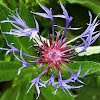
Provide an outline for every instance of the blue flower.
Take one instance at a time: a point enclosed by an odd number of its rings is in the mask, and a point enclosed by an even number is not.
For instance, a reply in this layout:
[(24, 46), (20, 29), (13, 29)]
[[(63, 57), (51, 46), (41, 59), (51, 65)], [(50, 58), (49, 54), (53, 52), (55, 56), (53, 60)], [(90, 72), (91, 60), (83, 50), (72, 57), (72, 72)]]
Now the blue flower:
[[(89, 10), (90, 21), (88, 25), (87, 23), (88, 26), (84, 32), (77, 37), (67, 42), (66, 41), (68, 37), (65, 34), (66, 31), (72, 29), (70, 30), (75, 30), (80, 29), (82, 28), (71, 28), (71, 25), (69, 28), (69, 24), (72, 20), (72, 17), (69, 16), (67, 11), (60, 1), (60, 5), (63, 11), (63, 14), (56, 15), (52, 15), (51, 7), (50, 10), (39, 3), (39, 0), (38, 2), (39, 6), (47, 13), (32, 12), (33, 14), (38, 15), (44, 18), (48, 18), (51, 20), (52, 26), (52, 32), (48, 37), (48, 43), (41, 38), (39, 30), (39, 25), (34, 16), (34, 18), (36, 26), (36, 30), (35, 28), (29, 28), (26, 24), (24, 20), (22, 20), (17, 11), (16, 9), (16, 11), (17, 17), (11, 13), (10, 17), (14, 19), (15, 20), (10, 20), (9, 18), (6, 20), (0, 22), (3, 23), (8, 22), (12, 24), (16, 29), (11, 29), (10, 32), (3, 32), (4, 34), (8, 34), (17, 36), (18, 37), (22, 36), (26, 36), (30, 38), (30, 40), (35, 40), (36, 45), (38, 45), (38, 47), (37, 47), (34, 45), (32, 45), (33, 49), (37, 51), (37, 53), (40, 53), (40, 55), (34, 56), (26, 54), (23, 51), (22, 53), (22, 48), (19, 50), (12, 45), (13, 43), (8, 44), (7, 40), (6, 39), (6, 43), (9, 48), (0, 48), (2, 50), (6, 50), (6, 55), (11, 52), (12, 52), (16, 59), (22, 63), (22, 67), (18, 69), (18, 75), (20, 74), (21, 70), (29, 65), (32, 65), (37, 63), (40, 64), (39, 68), (44, 67), (43, 65), (47, 65), (46, 66), (43, 71), (39, 74), (39, 76), (30, 81), (31, 84), (27, 92), (28, 93), (34, 84), (36, 86), (37, 94), (38, 94), (37, 98), (37, 100), (40, 94), (40, 87), (46, 87), (47, 83), (49, 85), (51, 84), (55, 89), (54, 95), (55, 94), (56, 94), (57, 89), (60, 88), (67, 94), (65, 91), (66, 89), (71, 96), (71, 94), (68, 89), (71, 89), (83, 87), (83, 86), (85, 83), (84, 82), (80, 80), (80, 78), (84, 78), (87, 74), (89, 70), (88, 70), (81, 76), (80, 77), (81, 67), (79, 67), (77, 74), (75, 74), (64, 64), (66, 63), (70, 63), (70, 58), (76, 55), (76, 56), (80, 53), (85, 52), (88, 47), (93, 43), (97, 40), (96, 39), (100, 36), (100, 31), (95, 31), (95, 28), (100, 24), (97, 20), (99, 13), (96, 17), (92, 22), (92, 15)], [(64, 32), (60, 31), (59, 31), (55, 33), (54, 30), (54, 20), (52, 19), (58, 17), (66, 19), (66, 26), (64, 27), (60, 27), (64, 29)], [(71, 76), (71, 77), (65, 80), (62, 80), (61, 74), (62, 70), (61, 65), (63, 66), (70, 72)], [(47, 75), (50, 70), (52, 74), (51, 77), (47, 80), (44, 81), (40, 78), (43, 74)], [(70, 43), (75, 41), (79, 39), (81, 39), (83, 42), (80, 44), (76, 46), (73, 46), (69, 45)], [(29, 60), (25, 60), (23, 57), (23, 55), (36, 59), (35, 61), (27, 62)], [(77, 81), (80, 83), (82, 83), (82, 85), (78, 86), (72, 86), (68, 84), (73, 83), (74, 83)], [(81, 51), (77, 53), (76, 53), (72, 50), (79, 47), (83, 47)], [(55, 72), (56, 69), (58, 73), (58, 79), (55, 79), (56, 75), (54, 74)], [(20, 59), (17, 57), (15, 53), (19, 53), (20, 55)], [(56, 37), (54, 39), (54, 33)], [(39, 42), (41, 42), (41, 45), (39, 45)], [(60, 25), (55, 25), (58, 26)], [(38, 37), (36, 36), (39, 35)]]
[(82, 78), (86, 76), (90, 69), (85, 72), (86, 73), (81, 76), (79, 76), (81, 71), (81, 66), (80, 66), (78, 71), (76, 75), (65, 65), (63, 64), (68, 70), (71, 74), (71, 78), (70, 78), (67, 80), (64, 81), (67, 82), (68, 80), (72, 80), (70, 81), (75, 83), (76, 80), (81, 83), (84, 84), (86, 84), (77, 78)]
[[(78, 46), (84, 46), (84, 50), (83, 48), (82, 52), (85, 52), (88, 47), (96, 41), (96, 40), (100, 35), (100, 31), (94, 31), (96, 27), (100, 24), (98, 20), (96, 23), (97, 17), (98, 19), (99, 13), (93, 21), (92, 23), (92, 15), (90, 11), (89, 10), (90, 21), (86, 30), (85, 30), (81, 35), (77, 36), (83, 40), (83, 43), (80, 45)], [(86, 39), (83, 38), (87, 37), (86, 38)]]

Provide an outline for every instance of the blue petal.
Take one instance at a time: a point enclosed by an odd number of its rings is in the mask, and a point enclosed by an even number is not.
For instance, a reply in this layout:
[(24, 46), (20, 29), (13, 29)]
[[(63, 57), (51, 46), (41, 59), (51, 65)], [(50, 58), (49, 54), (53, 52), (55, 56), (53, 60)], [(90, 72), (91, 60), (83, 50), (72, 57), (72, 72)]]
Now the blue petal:
[(49, 16), (45, 13), (34, 12), (30, 12), (32, 13), (40, 16), (45, 18), (49, 18)]
[(77, 76), (79, 76), (81, 71), (81, 66), (80, 66), (78, 71), (76, 75)]
[(48, 14), (50, 13), (50, 10), (46, 7), (40, 4), (38, 0), (37, 0), (38, 2), (38, 3), (43, 10)]
[(89, 71), (91, 69), (87, 70), (85, 74), (79, 77), (81, 78), (85, 77)]

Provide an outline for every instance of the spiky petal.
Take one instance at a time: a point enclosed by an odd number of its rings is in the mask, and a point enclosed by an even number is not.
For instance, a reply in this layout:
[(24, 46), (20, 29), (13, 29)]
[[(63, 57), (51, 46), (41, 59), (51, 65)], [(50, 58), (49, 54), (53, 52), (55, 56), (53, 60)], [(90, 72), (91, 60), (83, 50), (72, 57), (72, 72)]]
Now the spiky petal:
[[(71, 94), (68, 89), (71, 89), (83, 87), (83, 85), (79, 86), (71, 86), (66, 83), (72, 82), (71, 81), (71, 79), (67, 81), (68, 80), (64, 81), (62, 80), (60, 70), (58, 73), (58, 82), (54, 83), (56, 84), (56, 89), (54, 95), (59, 87), (63, 90), (66, 95), (68, 94), (64, 91), (66, 90), (67, 90), (70, 95), (71, 95)], [(65, 89), (65, 90), (64, 90), (64, 89)]]
[(60, 5), (63, 11), (63, 15), (53, 15), (53, 17), (58, 17), (66, 19), (66, 24), (64, 32), (65, 33), (68, 27), (68, 26), (72, 19), (72, 17), (69, 17), (68, 13), (64, 6), (63, 6), (61, 2), (60, 1)]
[(16, 59), (22, 63), (23, 63), (23, 65), (20, 69), (19, 67), (18, 74), (19, 76), (20, 73), (22, 68), (23, 69), (25, 67), (27, 67), (29, 65), (36, 64), (38, 62), (28, 63), (24, 60), (24, 59), (22, 55), (22, 47), (20, 51), (20, 55), (21, 61), (15, 54), (13, 50), (13, 53)]
[(30, 40), (35, 38), (35, 37), (39, 32), (39, 26), (37, 21), (34, 16), (35, 21), (36, 25), (36, 29), (34, 28), (29, 28), (26, 24), (24, 20), (22, 20), (17, 11), (17, 10), (16, 8), (16, 12), (17, 18), (14, 14), (10, 13), (12, 14), (8, 16), (12, 18), (15, 20), (10, 20), (9, 18), (6, 20), (0, 22), (3, 23), (8, 22), (12, 24), (16, 29), (11, 29), (10, 32), (3, 32), (4, 34), (8, 34), (18, 36), (16, 37), (25, 36), (30, 37)]
[(50, 8), (50, 10), (46, 7), (40, 4), (38, 0), (37, 0), (39, 5), (46, 13), (34, 12), (30, 12), (36, 15), (38, 15), (44, 18), (49, 18), (51, 20), (52, 26), (52, 34), (54, 39), (54, 24), (52, 12), (52, 8)]

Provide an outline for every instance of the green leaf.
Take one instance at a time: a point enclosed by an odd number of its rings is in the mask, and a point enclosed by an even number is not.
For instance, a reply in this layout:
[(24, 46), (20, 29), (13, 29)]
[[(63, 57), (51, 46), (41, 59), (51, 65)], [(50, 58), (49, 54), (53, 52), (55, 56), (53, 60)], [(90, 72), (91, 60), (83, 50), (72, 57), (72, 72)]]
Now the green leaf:
[(35, 28), (35, 22), (33, 17), (33, 13), (32, 15), (31, 12), (26, 9), (26, 6), (24, 0), (18, 0), (20, 1), (19, 4), (19, 15), (22, 16), (22, 17), (25, 21), (28, 26), (32, 28)]
[(87, 7), (93, 11), (96, 15), (99, 13), (100, 13), (100, 1), (98, 0), (65, 0), (72, 4), (79, 4), (83, 6)]
[[(87, 48), (86, 51), (87, 52), (83, 52), (78, 55), (80, 56), (84, 56), (85, 55), (90, 56), (88, 55), (96, 54), (100, 53), (100, 46), (91, 46)], [(83, 47), (78, 47), (80, 48), (76, 48), (75, 50), (77, 53), (81, 51)]]
[[(0, 3), (0, 21), (6, 20), (8, 16), (10, 13), (8, 12), (12, 12), (14, 15), (14, 12), (12, 10)], [(7, 23), (9, 24), (4, 23), (6, 24), (1, 24), (1, 29), (3, 30), (10, 31), (8, 30), (12, 28), (11, 25), (12, 24)]]
[(22, 76), (28, 73), (33, 73), (35, 71), (35, 67), (34, 66), (36, 65), (28, 66), (27, 68), (23, 68), (21, 71), (20, 75), (17, 75), (18, 71), (18, 69), (23, 65), (21, 63), (15, 62), (10, 62), (0, 61), (0, 82), (4, 81), (8, 81), (20, 76)]
[(26, 74), (22, 80), (20, 88), (17, 95), (17, 100), (33, 100), (33, 89), (30, 90), (28, 94), (26, 94), (29, 87), (30, 86), (29, 81), (33, 80), (32, 79), (33, 74), (27, 74), (27, 76)]
[(33, 92), (32, 88), (28, 94), (26, 94), (26, 93), (29, 87), (30, 86), (29, 81), (32, 80), (33, 73), (31, 74), (29, 74), (25, 75), (20, 83), (21, 84), (17, 83), (15, 87), (14, 85), (6, 90), (0, 99), (1, 100), (33, 100)]
[[(85, 81), (86, 85), (84, 87), (77, 90), (77, 95), (76, 100), (99, 100), (100, 98), (100, 94), (99, 93), (100, 91), (100, 87), (97, 86), (97, 77), (89, 77), (85, 78), (86, 83)], [(84, 93), (84, 97), (83, 95)]]
[(54, 87), (50, 85), (51, 86), (47, 86), (47, 88), (41, 88), (41, 92), (40, 99), (42, 95), (45, 99), (46, 100), (75, 100), (74, 97), (69, 95), (67, 91), (66, 92), (68, 95), (65, 94), (62, 89), (58, 89), (55, 95), (54, 96), (54, 91), (55, 91)]
[(8, 1), (9, 3), (9, 5), (8, 6), (13, 9), (15, 10), (17, 8), (17, 4), (16, 0), (12, 0)]
[(0, 99), (1, 100), (16, 100), (17, 93), (19, 89), (19, 86), (15, 86), (17, 87), (12, 87), (6, 90), (6, 92), (4, 92), (4, 93)]

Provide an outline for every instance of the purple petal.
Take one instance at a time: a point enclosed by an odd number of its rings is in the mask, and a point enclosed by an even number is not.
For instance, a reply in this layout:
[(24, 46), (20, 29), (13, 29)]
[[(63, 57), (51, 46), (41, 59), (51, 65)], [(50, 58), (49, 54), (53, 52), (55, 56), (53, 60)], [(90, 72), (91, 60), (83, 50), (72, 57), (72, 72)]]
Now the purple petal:
[(22, 28), (21, 28), (16, 25), (12, 23), (11, 23), (14, 27), (20, 30), (22, 30)]
[(48, 78), (48, 80), (44, 82), (43, 81), (41, 81), (45, 84), (49, 83), (50, 86), (51, 82), (53, 87), (55, 83), (54, 82), (54, 69), (53, 67), (53, 71), (51, 76), (49, 80)]
[(2, 48), (0, 47), (1, 50), (10, 50), (7, 48)]
[(46, 85), (40, 82), (38, 82), (40, 86), (38, 87), (45, 87), (46, 89)]
[(23, 61), (18, 58), (15, 54), (13, 50), (13, 54), (17, 60), (23, 63)]
[(34, 12), (30, 12), (32, 13), (40, 16), (45, 18), (49, 18), (49, 17), (46, 13), (42, 13), (36, 12), (37, 13)]
[(94, 20), (92, 24), (93, 25), (94, 25), (100, 13), (99, 13)]
[(53, 17), (58, 17), (66, 19), (66, 16), (64, 15), (53, 15)]
[(9, 22), (16, 28), (18, 29), (11, 29), (10, 32), (2, 32), (5, 34), (9, 34), (14, 35), (18, 37), (23, 36), (27, 36), (31, 38), (29, 39), (34, 39), (36, 34), (39, 32), (39, 26), (37, 21), (34, 17), (36, 25), (36, 29), (32, 28), (33, 29), (28, 28), (24, 20), (22, 20), (17, 11), (16, 9), (16, 11), (17, 17), (11, 13), (10, 17), (11, 17), (15, 20), (8, 20), (10, 19), (3, 21), (2, 22), (2, 23), (7, 22)]
[(77, 78), (76, 80), (81, 83), (84, 84), (86, 84)]
[(80, 86), (71, 86), (71, 89), (80, 88), (84, 86), (82, 85)]
[(20, 52), (20, 56), (23, 62), (26, 62), (22, 56), (22, 48), (21, 46)]
[(35, 16), (34, 18), (36, 26), (36, 30), (40, 31), (39, 30), (39, 25), (36, 19), (35, 20)]
[(92, 15), (90, 11), (88, 11), (89, 13), (90, 19), (90, 23), (89, 24), (93, 23), (92, 22)]
[(67, 28), (67, 29), (72, 30), (78, 30), (82, 28), (83, 27), (77, 28), (69, 28), (71, 27)]
[(31, 33), (30, 40), (34, 39), (36, 35), (38, 32), (39, 31), (35, 30)]
[(100, 33), (99, 33), (93, 37), (91, 42), (90, 45), (93, 44), (100, 35)]
[(40, 4), (38, 0), (37, 0), (40, 7), (48, 14), (50, 13), (50, 10), (46, 7)]
[(71, 94), (67, 88), (68, 87), (61, 87), (61, 88), (66, 95), (67, 95), (67, 94), (64, 89), (65, 88), (68, 92), (70, 94), (71, 96)]
[(22, 67), (18, 69), (18, 71), (17, 75), (19, 75), (21, 71), (25, 66), (26, 68), (26, 65), (23, 65)]
[(79, 77), (81, 78), (85, 77), (89, 71), (91, 69), (87, 70), (85, 74)]
[(76, 75), (79, 76), (81, 71), (81, 66), (80, 66), (78, 71)]
[(36, 99), (38, 99), (38, 98), (40, 94), (40, 90), (37, 82), (36, 83), (36, 87), (37, 93), (38, 95)]
[(32, 83), (29, 88), (27, 92), (28, 93), (36, 81), (36, 78), (31, 81), (30, 82)]
[(60, 5), (63, 11), (64, 15), (67, 15), (65, 16), (69, 18), (68, 13), (64, 6), (63, 6), (61, 2), (60, 1)]
[(22, 21), (23, 21), (19, 15), (18, 13), (18, 9), (15, 10), (15, 11), (19, 20)]
[(46, 87), (44, 83), (44, 85), (38, 81), (41, 80), (38, 78), (40, 78), (43, 73), (44, 75), (44, 73), (46, 70), (48, 66), (40, 73), (42, 74), (38, 74), (40, 75), (36, 78), (30, 81), (31, 82), (31, 86), (29, 88), (27, 92), (28, 93), (34, 84), (35, 83), (36, 83), (36, 87), (38, 96), (37, 99), (39, 96), (40, 92), (38, 84), (42, 85), (39, 87)]

